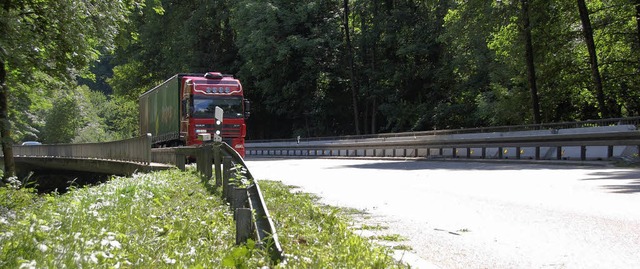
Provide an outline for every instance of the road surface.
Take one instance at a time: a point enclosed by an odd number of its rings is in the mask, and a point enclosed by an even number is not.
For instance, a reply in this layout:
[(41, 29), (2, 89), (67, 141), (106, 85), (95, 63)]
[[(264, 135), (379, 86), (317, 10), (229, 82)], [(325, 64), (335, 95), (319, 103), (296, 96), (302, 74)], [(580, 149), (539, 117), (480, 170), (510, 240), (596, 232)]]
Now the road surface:
[(303, 191), (318, 194), (326, 204), (363, 210), (372, 216), (361, 220), (370, 225), (381, 224), (390, 228), (384, 232), (408, 238), (401, 244), (410, 246), (413, 250), (398, 254), (406, 261), (419, 268), (640, 268), (640, 170), (635, 169), (531, 164), (459, 162), (358, 160), (334, 159), (250, 159), (246, 162), (255, 179), (279, 180), (288, 185), (300, 186)]

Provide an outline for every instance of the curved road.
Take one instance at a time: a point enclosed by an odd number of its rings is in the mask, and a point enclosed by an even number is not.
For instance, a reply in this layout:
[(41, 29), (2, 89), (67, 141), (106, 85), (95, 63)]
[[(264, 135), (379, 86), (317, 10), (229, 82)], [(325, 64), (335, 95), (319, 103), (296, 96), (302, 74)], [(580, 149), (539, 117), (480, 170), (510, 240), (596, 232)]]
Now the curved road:
[(326, 204), (364, 210), (372, 216), (361, 220), (370, 225), (380, 224), (389, 227), (387, 232), (408, 238), (400, 244), (411, 246), (412, 250), (399, 254), (404, 260), (419, 268), (640, 268), (640, 170), (635, 169), (511, 163), (447, 162), (323, 159), (249, 159), (247, 164), (255, 179), (279, 180), (288, 185), (300, 186), (304, 191), (318, 194)]

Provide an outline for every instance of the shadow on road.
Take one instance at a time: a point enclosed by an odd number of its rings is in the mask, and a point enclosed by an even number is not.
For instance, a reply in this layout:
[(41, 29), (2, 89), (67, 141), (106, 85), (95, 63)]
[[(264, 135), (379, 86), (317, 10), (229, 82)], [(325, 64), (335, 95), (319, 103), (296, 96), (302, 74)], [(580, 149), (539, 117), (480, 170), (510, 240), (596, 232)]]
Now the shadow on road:
[(444, 161), (386, 161), (382, 162), (337, 166), (334, 168), (346, 168), (371, 169), (394, 170), (402, 170), (406, 171), (417, 170), (493, 170), (557, 170), (580, 169), (583, 169), (584, 167), (570, 165), (559, 165), (537, 164), (519, 162), (488, 162)]
[(616, 171), (600, 171), (592, 173), (593, 177), (585, 180), (615, 180), (628, 181), (628, 182), (620, 184), (605, 185), (602, 187), (614, 193), (629, 194), (640, 193), (640, 170), (636, 169), (630, 169), (632, 170)]

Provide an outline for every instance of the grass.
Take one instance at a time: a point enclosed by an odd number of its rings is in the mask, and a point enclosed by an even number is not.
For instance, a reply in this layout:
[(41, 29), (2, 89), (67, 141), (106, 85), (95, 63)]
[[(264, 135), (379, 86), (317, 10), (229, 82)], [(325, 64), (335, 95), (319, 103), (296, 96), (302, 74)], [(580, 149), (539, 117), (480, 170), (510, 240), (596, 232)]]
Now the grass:
[(0, 188), (0, 268), (264, 268), (404, 268), (408, 266), (393, 260), (390, 249), (376, 245), (369, 239), (358, 236), (349, 229), (346, 213), (340, 209), (316, 204), (318, 198), (304, 193), (290, 193), (291, 188), (277, 182), (259, 181), (286, 256), (286, 261), (279, 264), (271, 264), (266, 251), (256, 247), (253, 242), (240, 246), (235, 245), (235, 227), (229, 207), (201, 181), (195, 171), (170, 170), (124, 178), (113, 178), (106, 183), (92, 187), (72, 188), (65, 194), (37, 194), (31, 189)]
[(0, 219), (0, 268), (111, 268), (126, 267), (149, 268), (174, 268), (178, 267), (201, 268), (219, 267), (223, 259), (236, 248), (233, 220), (227, 206), (218, 198), (209, 194), (195, 173), (183, 173), (175, 170), (150, 174), (141, 174), (128, 178), (115, 178), (106, 184), (73, 190), (63, 195), (52, 194), (30, 197), (25, 189), (12, 192), (6, 189), (0, 199), (7, 201), (7, 196), (21, 197), (17, 202), (1, 204), (6, 211)]
[(397, 234), (389, 234), (387, 235), (380, 235), (372, 236), (371, 238), (375, 240), (380, 240), (392, 242), (397, 242), (404, 241), (407, 239)]
[(316, 196), (307, 193), (291, 192), (293, 187), (272, 181), (259, 181), (271, 214), (277, 228), (278, 235), (285, 251), (288, 255), (286, 268), (405, 268), (409, 266), (393, 260), (390, 249), (374, 244), (371, 240), (359, 236), (349, 229), (349, 220), (347, 216), (351, 211), (338, 208), (318, 205)]

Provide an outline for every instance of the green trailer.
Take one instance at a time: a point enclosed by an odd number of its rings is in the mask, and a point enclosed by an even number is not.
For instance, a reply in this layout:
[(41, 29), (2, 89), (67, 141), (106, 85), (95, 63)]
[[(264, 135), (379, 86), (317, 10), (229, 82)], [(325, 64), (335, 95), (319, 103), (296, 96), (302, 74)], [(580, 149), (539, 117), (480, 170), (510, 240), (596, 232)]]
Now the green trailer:
[(161, 144), (165, 142), (175, 141), (179, 141), (180, 137), (180, 80), (183, 75), (175, 75), (161, 84), (141, 95), (139, 99), (140, 125), (140, 130), (141, 136), (148, 133), (152, 134), (154, 144)]

